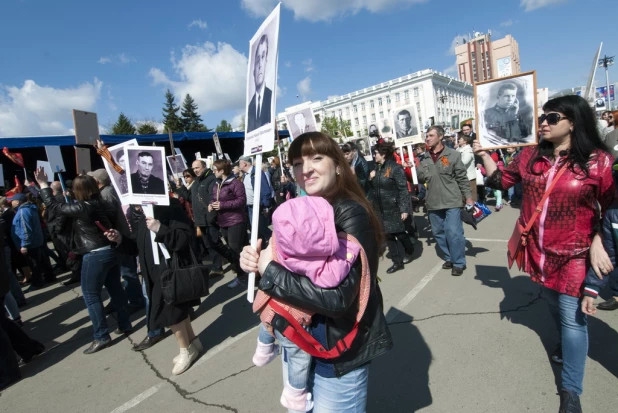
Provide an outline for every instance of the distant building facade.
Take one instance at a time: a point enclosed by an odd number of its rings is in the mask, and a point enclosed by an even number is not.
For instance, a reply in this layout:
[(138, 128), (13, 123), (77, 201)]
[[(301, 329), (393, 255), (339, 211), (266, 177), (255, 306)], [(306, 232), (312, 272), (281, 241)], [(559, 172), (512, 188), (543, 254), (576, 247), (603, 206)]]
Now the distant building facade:
[(521, 73), (518, 43), (510, 34), (501, 39), (491, 40), (491, 33), (484, 34), (476, 32), (473, 38), (460, 45), (457, 45), (455, 49), (456, 59), (456, 66), (459, 80), (472, 83), (513, 75)]

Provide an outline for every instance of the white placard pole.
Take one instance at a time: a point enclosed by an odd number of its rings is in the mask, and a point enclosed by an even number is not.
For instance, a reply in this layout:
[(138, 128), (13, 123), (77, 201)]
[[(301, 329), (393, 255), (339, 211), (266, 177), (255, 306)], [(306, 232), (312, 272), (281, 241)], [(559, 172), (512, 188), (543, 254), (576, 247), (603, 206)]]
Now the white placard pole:
[[(261, 208), (260, 200), (261, 200), (260, 194), (261, 190), (261, 176), (262, 154), (260, 153), (256, 155), (253, 166), (255, 169), (254, 194), (252, 217), (251, 236), (250, 245), (257, 251), (258, 232)], [(253, 303), (255, 291), (255, 273), (251, 272), (248, 276), (247, 298), (250, 303)], [(250, 180), (250, 176), (245, 178)]]
[(410, 161), (412, 165), (411, 169), (413, 182), (416, 185), (418, 185), (418, 180), (413, 149), (413, 145), (408, 145), (409, 161)]

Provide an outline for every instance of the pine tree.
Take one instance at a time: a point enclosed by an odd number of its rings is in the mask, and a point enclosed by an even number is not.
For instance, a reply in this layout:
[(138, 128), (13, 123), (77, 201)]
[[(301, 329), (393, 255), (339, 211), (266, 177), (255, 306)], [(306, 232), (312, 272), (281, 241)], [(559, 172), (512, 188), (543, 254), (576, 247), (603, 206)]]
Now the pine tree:
[(129, 118), (127, 117), (121, 112), (116, 122), (112, 127), (111, 131), (113, 135), (133, 135), (137, 132), (134, 126), (131, 122)]
[(158, 132), (157, 128), (154, 124), (150, 122), (140, 124), (137, 129), (137, 133), (140, 135), (146, 135), (157, 134)]
[(168, 128), (175, 132), (182, 132), (184, 129), (181, 120), (178, 115), (180, 108), (176, 104), (174, 95), (167, 89), (165, 96), (166, 101), (163, 110), (163, 115), (164, 119), (163, 122), (165, 126), (164, 128), (164, 132), (168, 132)]
[(181, 121), (183, 125), (184, 130), (188, 132), (192, 132), (209, 131), (202, 123), (202, 119), (198, 112), (198, 107), (193, 98), (188, 93), (185, 97), (182, 107), (181, 114)]
[(215, 130), (217, 132), (232, 132), (232, 126), (226, 120), (222, 120)]

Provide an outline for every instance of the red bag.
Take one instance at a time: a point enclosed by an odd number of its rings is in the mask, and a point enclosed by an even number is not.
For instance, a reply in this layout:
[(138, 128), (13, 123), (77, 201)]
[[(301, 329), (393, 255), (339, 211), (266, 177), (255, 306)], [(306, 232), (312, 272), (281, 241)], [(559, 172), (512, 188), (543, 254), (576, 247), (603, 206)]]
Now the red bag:
[(509, 240), (507, 254), (509, 269), (511, 268), (514, 262), (516, 262), (519, 270), (524, 270), (526, 262), (527, 254), (526, 245), (527, 247), (529, 233), (534, 223), (542, 211), (544, 205), (558, 180), (567, 168), (565, 163), (560, 169), (547, 189), (543, 197), (537, 206), (529, 222), (525, 227), (520, 223), (521, 217), (517, 220), (512, 236)]

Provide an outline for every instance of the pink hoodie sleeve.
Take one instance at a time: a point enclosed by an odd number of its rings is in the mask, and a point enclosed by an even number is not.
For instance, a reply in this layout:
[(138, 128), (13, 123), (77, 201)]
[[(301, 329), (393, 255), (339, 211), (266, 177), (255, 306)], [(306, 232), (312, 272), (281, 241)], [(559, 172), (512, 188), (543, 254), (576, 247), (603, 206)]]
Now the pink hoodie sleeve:
[(316, 285), (321, 288), (335, 288), (346, 278), (360, 253), (360, 247), (358, 244), (351, 242), (346, 239), (339, 239), (339, 249), (332, 255), (326, 259), (321, 267), (313, 269), (305, 275)]

